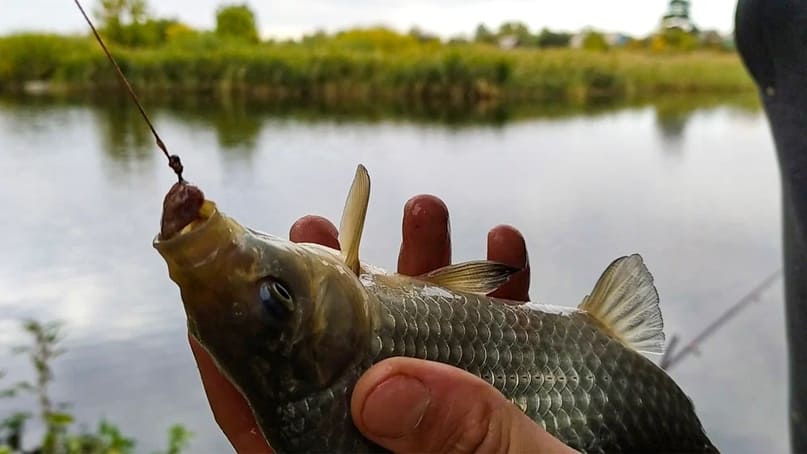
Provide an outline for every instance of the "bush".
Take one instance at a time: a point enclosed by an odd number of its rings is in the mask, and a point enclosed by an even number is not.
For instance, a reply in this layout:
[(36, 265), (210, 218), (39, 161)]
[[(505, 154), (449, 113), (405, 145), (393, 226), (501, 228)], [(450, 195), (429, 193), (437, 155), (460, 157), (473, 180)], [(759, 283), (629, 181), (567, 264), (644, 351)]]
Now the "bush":
[(57, 35), (24, 33), (5, 37), (0, 40), (0, 85), (36, 80), (47, 80), (57, 78), (66, 61), (72, 59), (79, 58), (84, 61), (93, 51), (92, 43), (83, 38), (64, 37)]
[(608, 50), (609, 46), (606, 40), (604, 35), (601, 33), (592, 31), (587, 33), (583, 39), (582, 46), (583, 49), (591, 51), (603, 51)]
[(227, 39), (232, 39), (251, 43), (255, 43), (259, 41), (259, 36), (256, 24), (255, 16), (249, 6), (245, 5), (231, 5), (220, 7), (216, 14), (216, 34), (221, 37)]

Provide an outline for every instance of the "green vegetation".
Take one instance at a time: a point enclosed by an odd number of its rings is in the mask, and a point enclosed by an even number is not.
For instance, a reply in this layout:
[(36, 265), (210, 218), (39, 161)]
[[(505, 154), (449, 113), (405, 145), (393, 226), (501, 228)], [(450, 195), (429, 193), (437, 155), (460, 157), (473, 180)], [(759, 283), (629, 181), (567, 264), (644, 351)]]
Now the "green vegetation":
[[(246, 93), (266, 98), (325, 98), (422, 97), (439, 96), (459, 100), (494, 98), (555, 99), (584, 99), (596, 96), (627, 98), (635, 95), (686, 92), (729, 92), (750, 91), (753, 87), (738, 58), (733, 54), (703, 52), (660, 56), (649, 53), (623, 50), (606, 52), (563, 49), (541, 50), (517, 49), (504, 51), (494, 47), (475, 44), (447, 45), (417, 42), (414, 38), (381, 30), (362, 30), (297, 44), (279, 43), (244, 45), (219, 41), (212, 36), (202, 35), (153, 49), (115, 48), (116, 57), (132, 83), (140, 90), (234, 93)], [(20, 91), (31, 81), (49, 81), (54, 89), (68, 90), (95, 89), (119, 89), (115, 73), (93, 42), (85, 38), (68, 38), (50, 35), (18, 35), (0, 39), (0, 91)]]
[(222, 7), (217, 11), (216, 18), (216, 34), (225, 39), (231, 39), (240, 40), (249, 43), (257, 43), (259, 39), (258, 33), (253, 12), (245, 5), (232, 5)]
[(96, 16), (100, 18), (103, 28), (105, 39), (113, 43), (133, 47), (150, 47), (157, 46), (167, 41), (169, 35), (174, 27), (181, 26), (177, 21), (168, 19), (154, 19), (149, 16), (148, 7), (145, 0), (99, 0), (99, 7), (95, 12)]
[(582, 48), (586, 50), (595, 51), (605, 51), (609, 49), (609, 45), (605, 38), (604, 34), (597, 32), (589, 32), (584, 36), (582, 43)]
[[(143, 0), (102, 0), (101, 29), (128, 78), (140, 92), (173, 93), (209, 93), (224, 97), (245, 94), (257, 99), (349, 101), (378, 99), (462, 103), (484, 100), (555, 101), (586, 102), (593, 99), (631, 100), (640, 97), (674, 93), (732, 93), (753, 91), (753, 86), (736, 54), (723, 49), (720, 41), (707, 43), (682, 30), (670, 30), (644, 39), (614, 38), (591, 30), (575, 46), (572, 34), (545, 30), (533, 34), (523, 23), (507, 22), (494, 32), (480, 24), (472, 42), (459, 37), (444, 41), (416, 29), (404, 34), (382, 28), (353, 29), (331, 34), (319, 32), (295, 41), (259, 41), (255, 15), (244, 5), (229, 5), (218, 9), (216, 31), (197, 31), (174, 20), (149, 18)], [(121, 90), (114, 71), (89, 36), (63, 36), (39, 34), (21, 34), (0, 38), (0, 92), (17, 92), (35, 89), (55, 91)]]
[[(27, 411), (16, 411), (0, 421), (0, 454), (12, 454), (33, 452), (47, 454), (125, 454), (133, 452), (135, 441), (123, 435), (117, 427), (104, 419), (99, 422), (95, 431), (88, 431), (85, 427), (77, 431), (71, 429), (75, 422), (73, 416), (68, 410), (70, 404), (53, 402), (48, 389), (54, 378), (51, 365), (54, 359), (66, 352), (59, 345), (63, 338), (61, 325), (57, 323), (41, 323), (30, 319), (22, 325), (31, 338), (31, 344), (13, 347), (14, 353), (27, 355), (34, 369), (35, 381), (22, 381), (0, 391), (0, 398), (12, 398), (20, 394), (29, 394), (35, 397), (38, 405), (38, 419), (45, 430), (45, 434), (37, 446), (32, 449), (23, 449), (25, 426), (34, 419), (34, 415)], [(165, 454), (178, 454), (187, 447), (191, 433), (181, 425), (173, 425), (168, 432), (168, 442)]]

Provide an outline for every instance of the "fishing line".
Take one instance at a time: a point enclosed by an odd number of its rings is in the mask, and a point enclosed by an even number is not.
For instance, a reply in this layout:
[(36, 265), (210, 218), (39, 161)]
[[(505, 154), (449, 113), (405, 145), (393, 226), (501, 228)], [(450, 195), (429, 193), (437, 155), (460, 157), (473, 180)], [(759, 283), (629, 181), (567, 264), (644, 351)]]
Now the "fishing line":
[(102, 48), (107, 57), (114, 67), (118, 75), (137, 107), (141, 115), (150, 129), (155, 139), (157, 145), (168, 160), (169, 166), (176, 174), (180, 183), (186, 182), (182, 176), (184, 168), (178, 155), (174, 154), (172, 155), (168, 153), (167, 148), (156, 131), (154, 127), (131, 86), (118, 64), (107, 48), (92, 22), (79, 2), (79, 0), (74, 0), (81, 13), (90, 27), (96, 39)]

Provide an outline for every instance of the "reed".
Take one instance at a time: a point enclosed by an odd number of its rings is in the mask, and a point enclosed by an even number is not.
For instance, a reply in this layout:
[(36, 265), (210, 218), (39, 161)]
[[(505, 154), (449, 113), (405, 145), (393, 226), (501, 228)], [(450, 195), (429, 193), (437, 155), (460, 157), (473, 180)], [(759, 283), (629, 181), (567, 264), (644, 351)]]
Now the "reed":
[[(421, 41), (411, 36), (379, 31), (365, 31), (294, 42), (268, 42), (253, 44), (224, 41), (209, 33), (192, 33), (161, 46), (150, 48), (113, 48), (113, 52), (132, 83), (141, 91), (231, 94), (248, 94), (259, 99), (314, 99), (337, 100), (378, 99), (443, 100), (454, 103), (494, 99), (586, 101), (592, 99), (624, 99), (674, 93), (736, 93), (753, 91), (753, 85), (736, 54), (713, 51), (656, 54), (643, 50), (614, 50), (598, 52), (569, 49), (520, 49), (506, 50), (483, 44), (445, 44), (435, 40)], [(32, 34), (0, 37), (0, 91), (21, 91), (33, 81), (44, 82), (48, 89), (58, 91), (113, 90), (118, 88), (116, 77), (95, 43), (84, 37)]]

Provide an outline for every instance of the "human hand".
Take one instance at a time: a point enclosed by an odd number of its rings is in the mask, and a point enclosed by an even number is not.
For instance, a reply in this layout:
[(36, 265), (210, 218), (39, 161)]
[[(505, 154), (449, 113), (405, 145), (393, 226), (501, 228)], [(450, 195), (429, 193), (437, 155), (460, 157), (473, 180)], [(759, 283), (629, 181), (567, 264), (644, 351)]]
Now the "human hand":
[[(560, 453), (575, 452), (538, 426), (494, 388), (480, 378), (460, 369), (438, 363), (408, 358), (391, 358), (375, 365), (362, 376), (355, 387), (351, 404), (354, 423), (365, 436), (392, 452), (525, 452)], [(451, 246), (448, 210), (443, 202), (435, 197), (422, 195), (411, 198), (405, 206), (402, 228), (402, 241), (398, 262), (398, 272), (410, 276), (423, 274), (451, 263)], [(244, 398), (219, 371), (203, 347), (189, 335), (190, 342), (215, 419), (238, 453), (271, 453)], [(515, 302), (528, 300), (530, 269), (524, 238), (515, 228), (498, 225), (488, 233), (486, 258), (523, 268), (492, 295)], [(316, 216), (306, 216), (297, 221), (290, 230), (290, 241), (316, 243), (339, 249), (337, 228), (326, 219)], [(397, 408), (393, 415), (388, 408)]]

